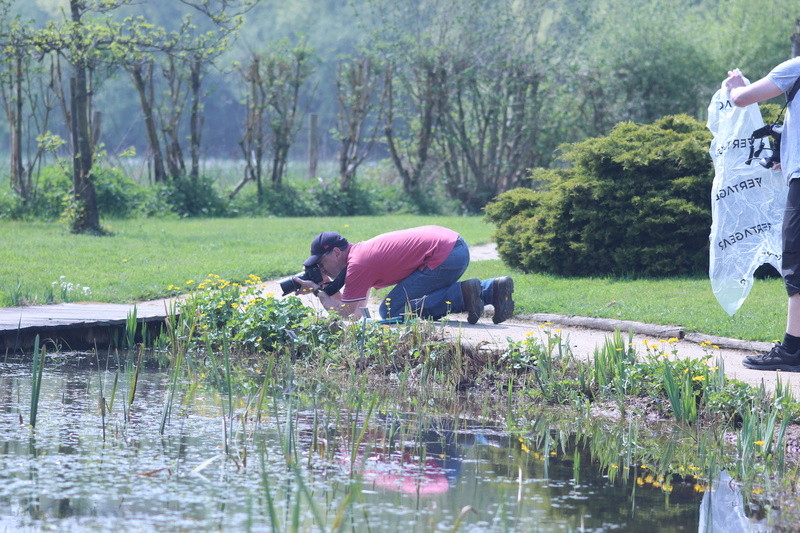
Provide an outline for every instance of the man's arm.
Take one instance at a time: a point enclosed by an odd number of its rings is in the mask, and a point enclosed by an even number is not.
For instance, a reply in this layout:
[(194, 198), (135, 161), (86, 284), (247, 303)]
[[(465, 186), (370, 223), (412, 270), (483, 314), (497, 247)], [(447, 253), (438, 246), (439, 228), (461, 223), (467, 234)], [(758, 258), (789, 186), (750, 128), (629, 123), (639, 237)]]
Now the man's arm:
[[(332, 297), (323, 291), (319, 290), (316, 293), (323, 307), (330, 312), (334, 312), (341, 316), (346, 318), (351, 316), (355, 319), (360, 319), (362, 316), (360, 309), (365, 300), (361, 300), (346, 302), (341, 302), (341, 293), (335, 293)], [(295, 294), (307, 294), (321, 288), (315, 283), (309, 280), (304, 280), (297, 277), (293, 277), (296, 284), (301, 287)]]
[(771, 80), (765, 77), (751, 84), (746, 83), (739, 69), (728, 72), (728, 78), (723, 82), (723, 86), (729, 90), (730, 99), (732, 103), (738, 107), (743, 107), (778, 96), (784, 92)]
[(318, 296), (322, 304), (328, 311), (336, 313), (343, 317), (351, 317), (357, 320), (361, 318), (362, 316), (360, 308), (363, 304), (364, 300), (342, 302), (340, 293), (336, 293), (331, 296), (324, 292), (319, 292)]

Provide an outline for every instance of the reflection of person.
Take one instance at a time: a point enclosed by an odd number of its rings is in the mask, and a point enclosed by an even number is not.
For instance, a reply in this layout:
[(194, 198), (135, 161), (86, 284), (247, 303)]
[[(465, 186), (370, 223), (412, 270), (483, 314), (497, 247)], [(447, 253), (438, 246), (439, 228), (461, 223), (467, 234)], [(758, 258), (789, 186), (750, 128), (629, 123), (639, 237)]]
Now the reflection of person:
[(379, 311), (383, 319), (403, 317), (407, 306), (412, 313), (425, 318), (438, 319), (450, 313), (468, 312), (468, 323), (475, 324), (482, 314), (484, 305), (494, 305), (494, 324), (508, 319), (514, 312), (513, 281), (510, 277), (500, 277), (481, 281), (475, 278), (457, 282), (468, 266), (470, 258), (468, 246), (459, 234), (449, 229), (437, 226), (423, 226), (381, 234), (366, 241), (351, 244), (337, 232), (322, 232), (311, 242), (311, 256), (304, 262), (305, 266), (319, 265), (321, 272), (331, 281), (344, 274), (344, 290), (331, 296), (322, 290), (312, 281), (293, 278), (301, 288), (298, 293), (315, 292), (325, 308), (346, 317), (361, 318), (361, 311), (370, 289), (395, 285), (381, 304)]
[[(800, 117), (800, 97), (796, 97), (788, 104), (781, 141), (780, 157), (781, 163), (780, 167), (789, 187), (783, 226), (782, 274), (788, 295), (787, 327), (783, 341), (776, 343), (768, 353), (744, 358), (743, 364), (750, 369), (800, 371), (800, 178)], [(764, 77), (751, 84), (747, 83), (738, 69), (729, 72), (723, 86), (729, 90), (730, 100), (737, 106), (743, 107), (789, 92), (800, 75), (800, 57), (781, 63)]]

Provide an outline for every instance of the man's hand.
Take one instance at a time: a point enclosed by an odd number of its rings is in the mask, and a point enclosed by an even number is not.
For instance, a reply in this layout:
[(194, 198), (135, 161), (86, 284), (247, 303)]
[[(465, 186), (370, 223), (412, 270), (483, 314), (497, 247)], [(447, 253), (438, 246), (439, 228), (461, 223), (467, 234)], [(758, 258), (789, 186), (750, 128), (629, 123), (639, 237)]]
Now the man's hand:
[(724, 81), (722, 85), (729, 91), (735, 88), (744, 87), (748, 85), (739, 69), (728, 71), (728, 77)]
[(308, 294), (312, 292), (316, 289), (320, 289), (321, 287), (313, 281), (307, 280), (302, 279), (296, 276), (292, 278), (295, 283), (301, 287), (301, 288), (295, 291), (295, 294), (298, 295)]

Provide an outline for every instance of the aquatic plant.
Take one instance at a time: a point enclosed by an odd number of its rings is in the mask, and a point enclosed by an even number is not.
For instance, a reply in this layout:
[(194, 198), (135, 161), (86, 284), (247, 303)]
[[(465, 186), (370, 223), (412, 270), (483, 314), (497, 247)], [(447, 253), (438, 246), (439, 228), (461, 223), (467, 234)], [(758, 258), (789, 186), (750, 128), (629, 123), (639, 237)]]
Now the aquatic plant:
[(40, 346), (40, 336), (36, 335), (34, 343), (34, 347), (32, 371), (31, 393), (30, 410), (30, 423), (31, 427), (35, 428), (38, 411), (38, 407), (40, 396), (45, 354), (44, 346)]
[[(137, 316), (138, 310), (135, 304), (127, 314), (125, 328), (125, 348), (130, 349), (134, 349), (138, 324), (137, 322)], [(146, 331), (146, 328), (142, 329)]]

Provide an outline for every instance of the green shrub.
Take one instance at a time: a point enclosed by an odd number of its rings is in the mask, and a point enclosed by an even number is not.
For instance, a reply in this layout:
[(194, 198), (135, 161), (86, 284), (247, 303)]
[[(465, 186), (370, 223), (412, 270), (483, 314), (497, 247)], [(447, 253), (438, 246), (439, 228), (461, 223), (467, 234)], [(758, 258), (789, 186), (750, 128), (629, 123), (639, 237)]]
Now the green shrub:
[(66, 207), (71, 195), (72, 185), (72, 179), (58, 163), (43, 168), (38, 180), (38, 186), (29, 206), (29, 211), (31, 215), (37, 218), (49, 221), (58, 220)]
[(95, 185), (98, 208), (101, 216), (111, 218), (132, 218), (140, 216), (164, 216), (172, 212), (171, 207), (158, 193), (157, 189), (139, 184), (127, 176), (120, 168), (103, 165), (99, 165), (94, 168)]
[(182, 217), (211, 217), (228, 216), (228, 202), (221, 197), (212, 179), (205, 177), (192, 178), (188, 177), (178, 177), (160, 186), (160, 195), (172, 209), (175, 213)]
[[(129, 218), (139, 216), (162, 216), (170, 213), (172, 208), (159, 194), (157, 189), (140, 185), (126, 176), (121, 169), (98, 163), (93, 171), (98, 210), (103, 217), (116, 218)], [(31, 218), (49, 221), (57, 220), (64, 214), (72, 194), (72, 179), (67, 169), (61, 164), (57, 163), (43, 168), (36, 182), (36, 188), (30, 199), (26, 202), (10, 190), (0, 194), (0, 218), (18, 219)]]
[(321, 216), (364, 216), (401, 213), (416, 213), (420, 211), (404, 194), (401, 187), (382, 184), (374, 180), (358, 180), (348, 192), (341, 191), (336, 182), (300, 180), (288, 180), (279, 188), (265, 187), (263, 202), (258, 204), (255, 186), (250, 185), (239, 193), (230, 203), (230, 210), (238, 215), (253, 216), (287, 216), (298, 217)]
[(539, 190), (517, 189), (504, 193), (486, 208), (486, 218), (498, 226), (496, 238), (500, 255), (508, 263), (525, 271), (536, 271), (567, 275), (628, 275), (659, 276), (693, 274), (706, 269), (711, 215), (708, 196), (713, 178), (713, 169), (707, 153), (711, 136), (704, 124), (686, 115), (664, 117), (651, 125), (638, 125), (627, 122), (618, 124), (609, 135), (563, 146), (563, 159), (572, 165), (565, 169), (535, 169), (530, 176)]
[[(247, 281), (250, 285), (244, 287), (238, 283), (227, 281), (216, 275), (211, 275), (197, 284), (181, 309), (182, 320), (196, 320), (197, 339), (216, 349), (220, 349), (226, 341), (235, 352), (252, 353), (270, 353), (287, 348), (294, 357), (307, 357), (318, 347), (335, 344), (339, 337), (338, 327), (328, 321), (317, 319), (314, 311), (295, 297), (277, 299), (271, 294), (262, 294), (263, 288), (256, 285), (262, 281), (256, 275), (250, 275)], [(167, 287), (178, 291), (178, 287)]]

